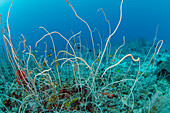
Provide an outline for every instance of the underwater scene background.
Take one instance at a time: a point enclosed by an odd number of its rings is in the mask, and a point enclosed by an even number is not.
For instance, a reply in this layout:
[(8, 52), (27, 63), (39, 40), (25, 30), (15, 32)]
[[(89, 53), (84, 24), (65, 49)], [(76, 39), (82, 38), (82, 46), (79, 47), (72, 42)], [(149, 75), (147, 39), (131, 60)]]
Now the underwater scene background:
[(169, 88), (170, 78), (170, 28), (170, 13), (169, 0), (13, 0), (0, 0), (0, 23), (1, 21), (0, 43), (0, 112), (24, 112), (28, 113), (33, 112), (72, 112), (115, 113), (168, 113), (170, 110), (170, 92)]

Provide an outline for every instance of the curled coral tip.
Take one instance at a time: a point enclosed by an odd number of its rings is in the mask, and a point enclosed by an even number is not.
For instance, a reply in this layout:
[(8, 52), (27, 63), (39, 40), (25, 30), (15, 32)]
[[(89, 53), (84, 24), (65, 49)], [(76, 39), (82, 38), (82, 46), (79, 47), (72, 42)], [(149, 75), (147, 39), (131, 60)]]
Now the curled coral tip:
[(67, 0), (65, 1), (69, 4), (70, 4)]

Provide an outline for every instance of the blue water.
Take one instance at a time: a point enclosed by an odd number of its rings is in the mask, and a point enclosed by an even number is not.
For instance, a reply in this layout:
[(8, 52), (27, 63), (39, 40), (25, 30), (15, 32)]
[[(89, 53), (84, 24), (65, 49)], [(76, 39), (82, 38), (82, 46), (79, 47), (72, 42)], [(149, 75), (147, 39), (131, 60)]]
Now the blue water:
[[(10, 25), (11, 34), (16, 38), (22, 34), (26, 37), (27, 41), (27, 45), (31, 45), (33, 49), (35, 46), (35, 42), (41, 38), (45, 34), (45, 30), (39, 29), (39, 25), (45, 27), (49, 32), (56, 31), (60, 32), (64, 36), (68, 39), (68, 38), (72, 36), (71, 29), (76, 33), (82, 30), (82, 33), (86, 38), (91, 46), (91, 41), (89, 31), (86, 25), (75, 16), (71, 8), (66, 2), (65, 0), (14, 0), (14, 3), (10, 13), (9, 23)], [(163, 47), (169, 47), (170, 38), (170, 32), (169, 28), (170, 24), (170, 10), (169, 3), (170, 5), (170, 0), (124, 0), (123, 7), (123, 16), (122, 21), (118, 30), (111, 40), (113, 44), (118, 42), (122, 43), (122, 37), (126, 35), (126, 41), (131, 41), (136, 39), (140, 37), (143, 37), (149, 41), (153, 41), (155, 33), (156, 27), (159, 23), (158, 35), (157, 40), (163, 39), (164, 43)], [(113, 32), (118, 22), (120, 13), (119, 8), (121, 0), (69, 0), (70, 4), (74, 7), (80, 17), (86, 21), (90, 26), (92, 30), (96, 27), (100, 30), (103, 40), (108, 37), (109, 32), (107, 22), (105, 21), (103, 13), (101, 11), (97, 12), (98, 8), (103, 8), (103, 9), (107, 16), (107, 18), (110, 22), (111, 26)], [(0, 13), (2, 16), (3, 21), (6, 21), (8, 10), (10, 6), (12, 0), (0, 0)], [(54, 37), (55, 43), (57, 48), (62, 49), (65, 47), (65, 41), (55, 34)], [(40, 42), (38, 46), (42, 48), (45, 46), (43, 42), (49, 42), (48, 46), (51, 46), (51, 42), (49, 37)], [(94, 40), (96, 46), (100, 41), (98, 35), (94, 32)], [(0, 38), (0, 43), (2, 40)]]
[[(77, 110), (81, 109), (91, 112), (97, 108), (89, 104), (85, 105), (86, 101), (88, 103), (93, 102), (93, 94), (97, 106), (103, 110), (114, 111), (121, 112), (119, 111), (129, 112), (134, 109), (133, 113), (142, 112), (156, 112), (167, 112), (169, 107), (168, 105), (169, 99), (168, 93), (169, 89), (169, 56), (166, 54), (169, 54), (170, 42), (170, 6), (170, 0), (124, 0), (123, 7), (123, 15), (121, 23), (116, 33), (111, 38), (111, 42), (112, 48), (110, 54), (106, 52), (108, 54), (103, 57), (101, 66), (98, 62), (102, 58), (99, 54), (97, 44), (100, 44), (100, 39), (96, 31), (93, 33), (94, 43), (96, 50), (96, 56), (93, 57), (92, 41), (88, 27), (79, 19), (75, 15), (73, 11), (65, 0), (14, 0), (13, 6), (10, 13), (9, 20), (9, 27), (11, 32), (12, 42), (17, 54), (17, 59), (15, 63), (19, 63), (18, 67), (10, 62), (14, 69), (8, 64), (7, 59), (3, 50), (6, 50), (1, 45), (4, 46), (1, 31), (0, 33), (0, 71), (1, 79), (0, 84), (2, 85), (0, 89), (1, 94), (0, 99), (2, 104), (0, 107), (0, 112), (5, 111), (7, 108), (12, 111), (17, 111), (18, 108), (24, 108), (23, 110), (31, 111), (35, 108), (36, 112), (46, 109), (55, 110), (50, 107), (54, 106), (58, 106), (54, 109), (59, 111), (60, 108), (68, 112), (68, 110)], [(120, 6), (121, 0), (68, 0), (74, 8), (79, 16), (88, 23), (91, 29), (97, 28), (100, 32), (104, 45), (109, 35), (109, 27), (103, 15), (102, 11), (97, 12), (98, 9), (103, 8), (108, 20), (110, 21), (111, 28), (111, 32), (113, 32), (118, 23), (120, 15)], [(83, 53), (80, 48), (74, 46), (77, 56), (84, 59), (93, 69), (86, 67), (78, 58), (72, 59), (79, 63), (69, 63), (60, 61), (56, 61), (56, 67), (51, 66), (49, 71), (46, 63), (50, 64), (54, 59), (52, 42), (49, 36), (45, 37), (42, 41), (38, 43), (38, 47), (35, 47), (35, 43), (42, 37), (47, 34), (44, 30), (39, 28), (41, 26), (45, 27), (50, 32), (56, 31), (59, 32), (68, 39), (73, 35), (81, 31), (81, 37), (86, 39), (88, 43), (88, 50), (84, 49)], [(21, 34), (23, 34), (26, 40), (26, 46), (30, 45), (33, 51), (31, 51), (35, 56), (40, 65), (36, 67), (37, 63), (33, 63), (32, 59), (26, 55), (29, 49), (27, 48), (24, 55), (22, 57), (21, 54), (24, 50), (22, 42), (20, 51), (17, 53), (19, 40), (18, 36), (22, 38)], [(7, 19), (8, 10), (11, 4), (12, 0), (0, 0), (0, 14), (2, 15), (3, 27), (7, 27), (4, 23)], [(157, 39), (155, 44), (160, 40), (164, 40), (163, 49), (156, 56), (153, 47), (147, 56), (151, 43), (153, 42), (158, 24), (159, 24)], [(66, 41), (57, 34), (52, 34), (57, 52), (60, 50), (66, 50)], [(134, 41), (133, 44), (129, 44), (125, 45), (125, 49), (120, 50), (116, 57), (112, 58), (115, 51), (113, 49), (120, 47), (123, 42), (123, 36), (126, 36), (126, 43)], [(132, 66), (132, 60), (124, 57), (124, 55), (132, 53), (134, 58), (136, 59), (140, 57), (139, 67), (134, 63)], [(30, 91), (20, 90), (20, 86), (26, 89), (27, 82), (32, 84), (31, 77), (34, 78), (34, 85), (29, 85), (30, 89), (39, 93), (31, 94)], [(42, 101), (41, 105), (43, 109), (39, 109), (39, 105), (34, 105), (40, 101), (33, 100), (35, 95), (41, 95), (40, 97)], [(51, 85), (45, 84), (46, 80), (43, 76), (39, 79), (40, 75), (50, 76), (46, 79), (52, 78)], [(53, 79), (60, 73), (63, 87), (59, 86), (58, 80)], [(46, 46), (44, 42), (47, 42), (47, 54), (51, 53), (51, 56), (41, 57), (44, 53)], [(81, 87), (71, 88), (70, 86), (74, 85), (77, 77)], [(116, 62), (116, 66), (111, 71), (106, 69)], [(137, 80), (131, 88), (132, 83), (127, 81), (135, 78)], [(23, 81), (27, 77), (20, 74), (27, 72), (29, 76), (27, 80)], [(133, 41), (142, 37), (147, 40), (149, 44), (142, 40)], [(86, 41), (82, 39), (82, 45), (86, 47)], [(68, 57), (56, 56), (56, 59)], [(121, 61), (119, 68), (117, 64), (117, 61)], [(10, 97), (17, 99), (12, 102)], [(41, 67), (42, 73), (39, 72), (39, 67)], [(120, 58), (125, 58), (122, 63)], [(11, 51), (10, 45), (8, 46), (10, 53)], [(16, 56), (12, 56), (11, 62)], [(69, 53), (69, 57), (74, 58)], [(72, 77), (74, 73), (75, 81)], [(62, 63), (66, 66), (61, 67)], [(21, 100), (24, 104), (20, 105)], [(77, 76), (81, 74), (82, 78)], [(78, 39), (75, 44), (79, 43)], [(155, 52), (159, 52), (157, 48)], [(77, 53), (81, 51), (81, 55)], [(11, 88), (10, 84), (14, 84)], [(52, 83), (54, 80), (55, 86)], [(57, 95), (54, 94), (57, 90)], [(88, 99), (85, 101), (85, 96)], [(29, 99), (27, 105), (27, 98)], [(51, 93), (54, 89), (55, 92)], [(24, 61), (27, 61), (26, 65)], [(99, 66), (99, 69), (95, 69)], [(93, 71), (95, 76), (93, 77)], [(105, 78), (100, 80), (99, 78)], [(23, 85), (21, 86), (20, 81)]]

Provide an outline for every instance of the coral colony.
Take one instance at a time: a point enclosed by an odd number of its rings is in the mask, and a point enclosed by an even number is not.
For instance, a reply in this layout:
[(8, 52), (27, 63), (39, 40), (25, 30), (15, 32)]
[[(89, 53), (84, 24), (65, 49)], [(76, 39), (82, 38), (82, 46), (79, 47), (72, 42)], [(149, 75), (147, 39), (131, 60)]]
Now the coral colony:
[[(142, 38), (125, 44), (125, 35), (123, 38), (123, 45), (113, 45), (110, 41), (118, 29), (122, 19), (122, 14), (123, 0), (120, 3), (120, 17), (116, 27), (112, 32), (110, 23), (107, 19), (105, 12), (102, 8), (97, 11), (101, 12), (104, 16), (109, 28), (109, 37), (101, 37), (100, 32), (96, 27), (93, 31), (88, 23), (79, 16), (71, 3), (67, 0), (65, 2), (70, 8), (78, 19), (83, 22), (89, 31), (92, 45), (92, 48), (88, 48), (88, 44), (81, 44), (82, 41), (86, 42), (86, 36), (82, 35), (83, 30), (75, 34), (72, 30), (73, 35), (69, 38), (56, 31), (50, 32), (45, 28), (41, 26), (40, 28), (43, 29), (46, 34), (36, 42), (35, 46), (37, 49), (33, 49), (27, 44), (23, 33), (19, 38), (19, 41), (16, 47), (13, 41), (13, 37), (10, 33), (9, 18), (13, 3), (13, 1), (9, 10), (6, 22), (5, 24), (1, 17), (4, 15), (0, 15), (1, 30), (4, 44), (0, 46), (0, 58), (1, 62), (0, 67), (0, 72), (1, 76), (0, 81), (1, 86), (0, 87), (0, 112), (20, 112), (24, 113), (37, 112), (71, 112), (76, 112), (80, 113), (88, 112), (101, 113), (105, 112), (110, 113), (145, 113), (166, 112), (168, 111), (169, 89), (169, 81), (170, 67), (168, 67), (170, 63), (170, 57), (166, 56), (169, 51), (160, 50), (164, 40), (157, 41), (157, 35), (158, 27), (157, 25), (155, 37), (152, 43), (148, 42)], [(57, 38), (53, 34), (57, 34), (58, 38), (61, 38), (65, 40), (65, 49), (57, 51), (53, 38)], [(45, 46), (45, 50), (38, 49), (39, 44), (45, 38), (49, 38), (52, 42), (53, 48), (48, 49), (48, 43), (44, 42)], [(96, 37), (100, 40), (101, 44), (96, 44), (93, 39), (93, 32), (100, 34)], [(41, 55), (37, 55), (38, 51), (43, 51)], [(49, 58), (54, 60), (48, 62)]]

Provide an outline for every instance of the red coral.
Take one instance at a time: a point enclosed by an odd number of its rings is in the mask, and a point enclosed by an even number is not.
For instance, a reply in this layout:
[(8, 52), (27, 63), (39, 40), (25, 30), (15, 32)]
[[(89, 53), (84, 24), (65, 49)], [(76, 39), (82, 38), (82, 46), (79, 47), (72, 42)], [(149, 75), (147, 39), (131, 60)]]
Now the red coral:
[(23, 85), (27, 85), (28, 80), (26, 76), (25, 71), (19, 70), (17, 70), (16, 73), (17, 76), (16, 81), (18, 84), (19, 85), (21, 85), (22, 82)]

